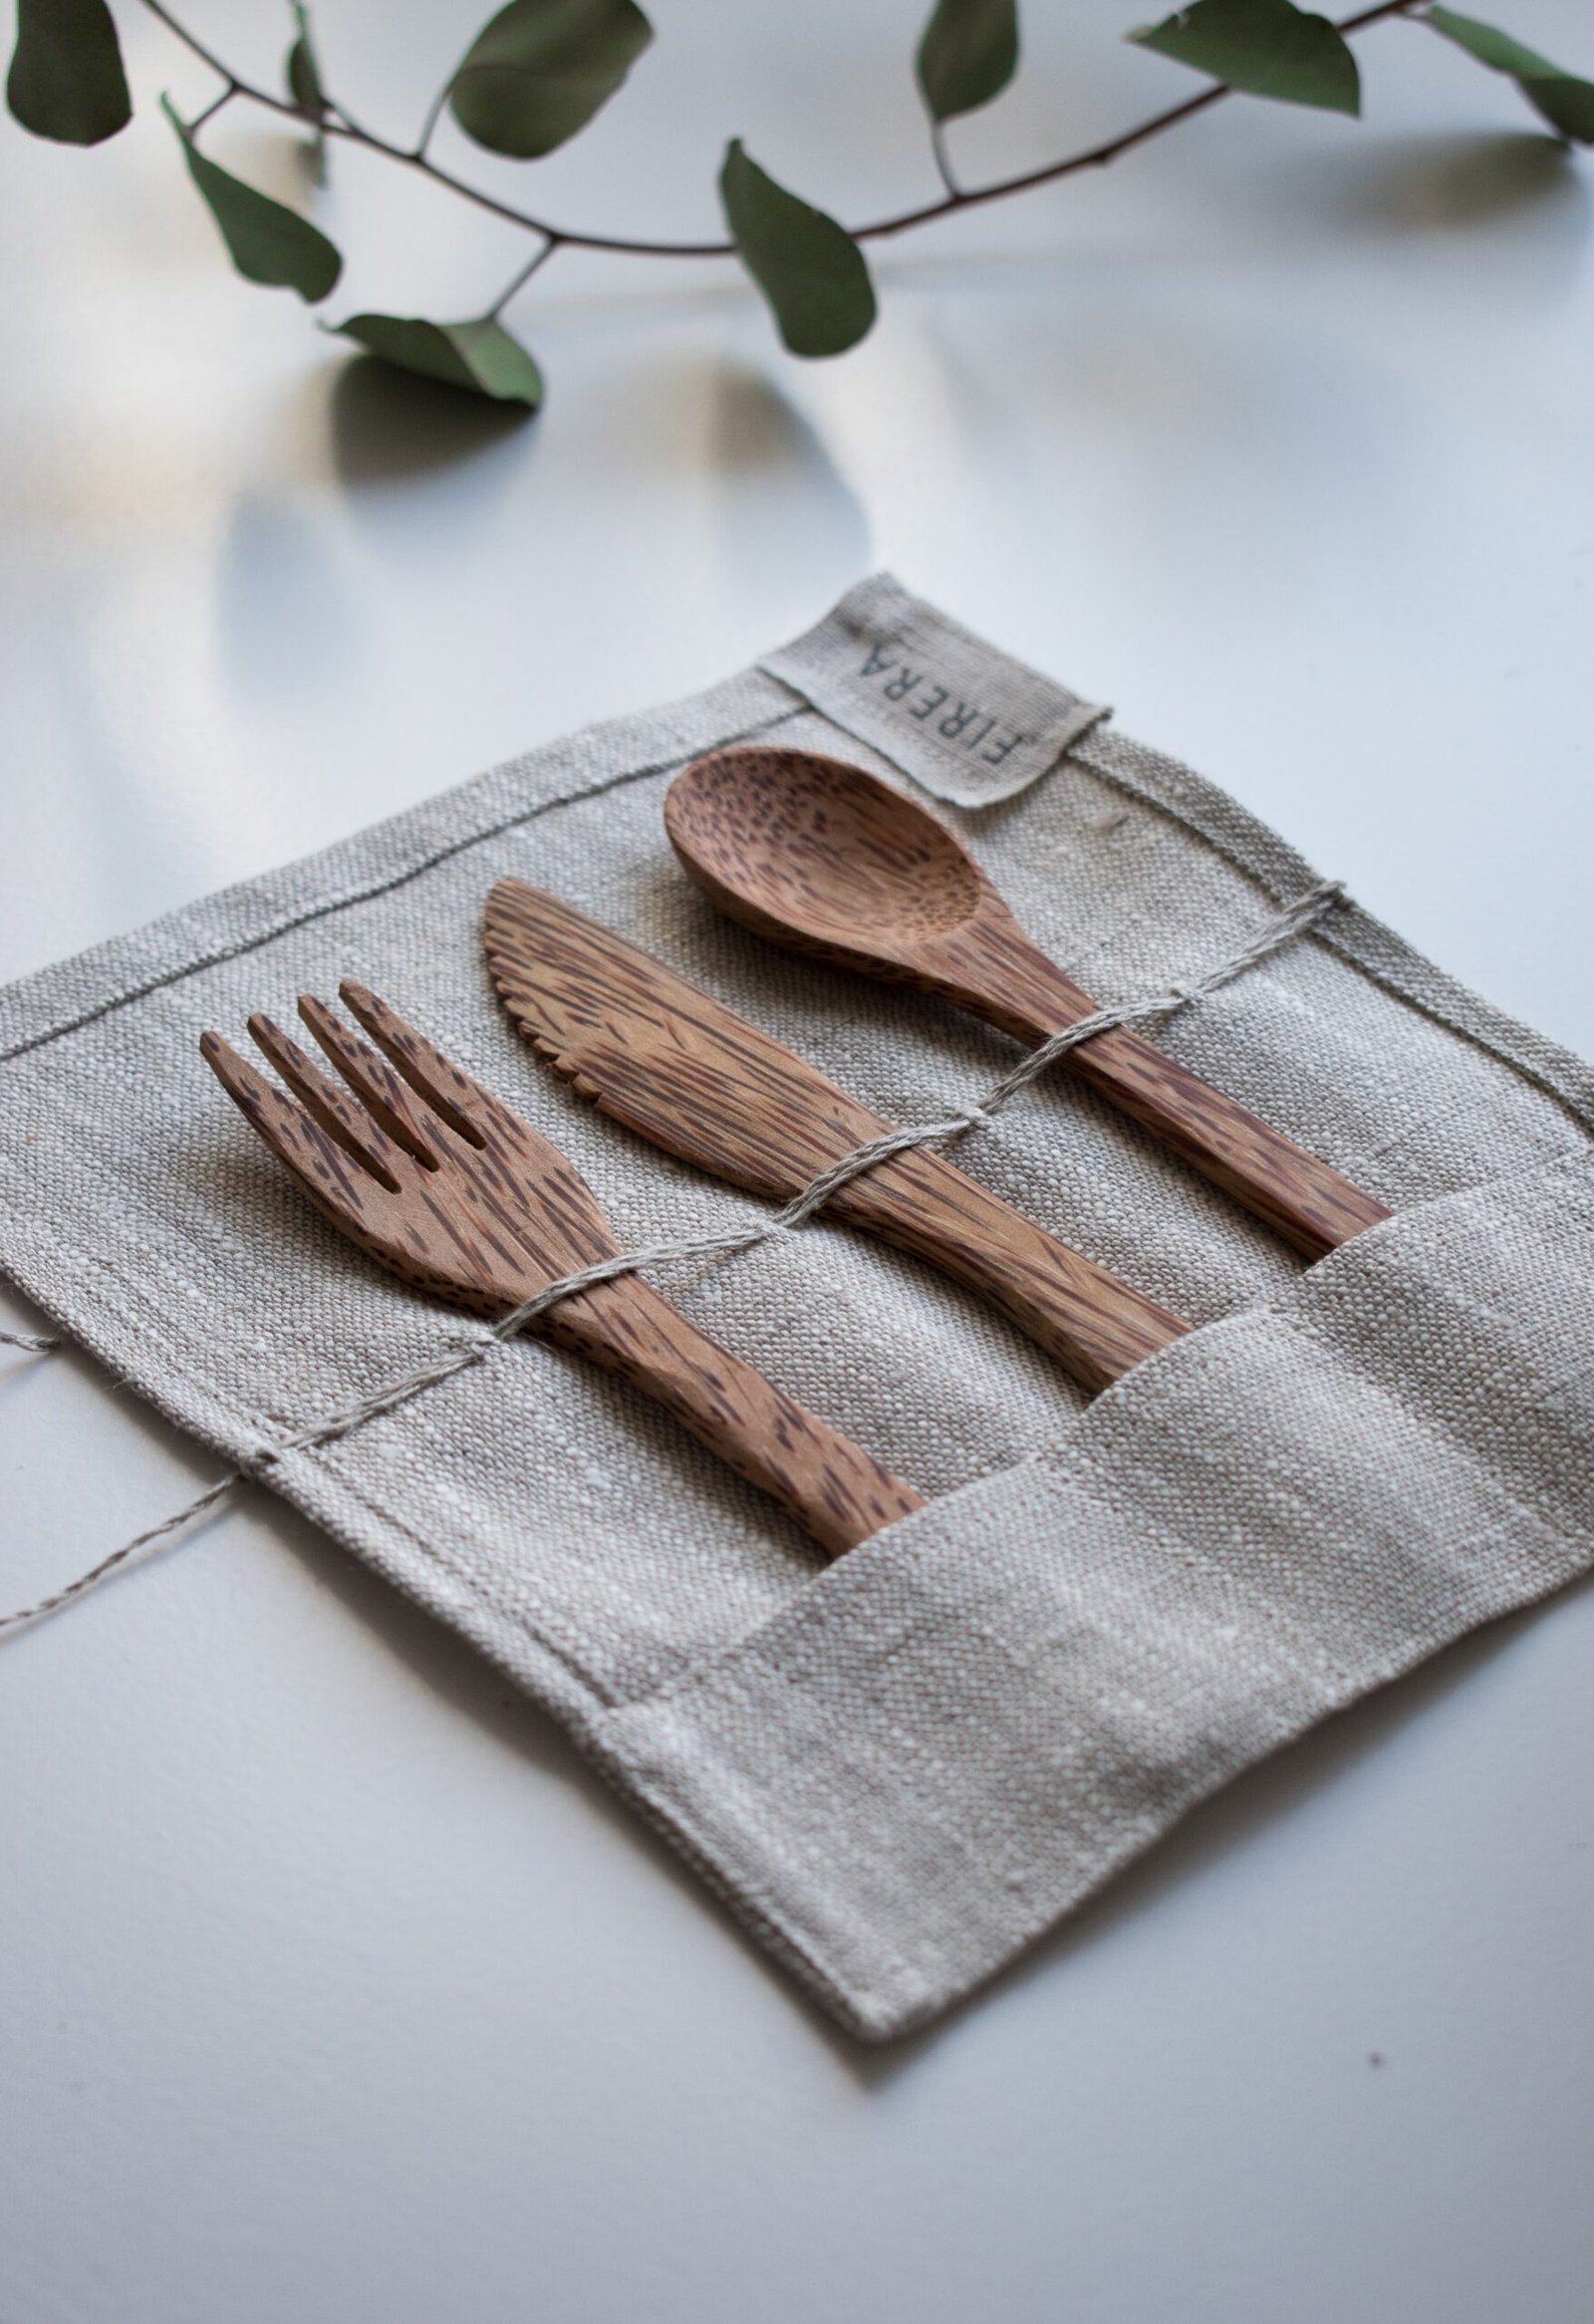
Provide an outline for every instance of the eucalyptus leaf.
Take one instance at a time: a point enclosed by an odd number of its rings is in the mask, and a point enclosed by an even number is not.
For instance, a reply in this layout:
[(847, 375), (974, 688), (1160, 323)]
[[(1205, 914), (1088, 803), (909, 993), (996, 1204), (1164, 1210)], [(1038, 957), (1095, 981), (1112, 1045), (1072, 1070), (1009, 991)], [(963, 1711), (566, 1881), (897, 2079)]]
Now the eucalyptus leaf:
[(325, 182), (327, 140), (323, 125), (327, 109), (327, 104), (307, 11), (301, 0), (292, 0), (297, 32), (286, 59), (285, 80), (289, 95), (312, 125), (311, 147), (317, 183)]
[(747, 154), (738, 138), (727, 146), (719, 183), (727, 222), (741, 258), (768, 301), (785, 347), (798, 356), (817, 357), (841, 354), (865, 337), (876, 318), (876, 301), (865, 257), (855, 239), (834, 219), (781, 187)]
[(495, 400), (522, 403), (534, 412), (543, 401), (544, 384), (540, 370), (528, 351), (492, 318), (445, 324), (365, 312), (336, 327), (341, 335), (354, 341), (384, 363)]
[(307, 11), (300, 0), (294, 0), (293, 12), (297, 28), (296, 37), (288, 53), (285, 71), (286, 85), (293, 100), (312, 121), (319, 123), (327, 108)]
[(1018, 63), (1019, 44), (1016, 0), (938, 0), (916, 54), (916, 70), (920, 89), (932, 120), (938, 124), (979, 109), (994, 99), (1012, 78)]
[(34, 135), (71, 144), (92, 145), (115, 135), (132, 118), (132, 105), (115, 24), (105, 0), (18, 0), (17, 38), (7, 80), (7, 103), (14, 118)]
[(1130, 33), (1129, 39), (1200, 71), (1238, 91), (1280, 101), (1356, 115), (1360, 112), (1360, 81), (1355, 58), (1337, 28), (1324, 17), (1303, 11), (1288, 0), (1196, 0), (1160, 24)]
[(190, 175), (212, 213), (238, 273), (259, 284), (292, 288), (311, 304), (328, 296), (339, 278), (343, 262), (336, 246), (307, 219), (234, 176), (203, 154), (167, 98), (160, 102), (180, 140)]
[(623, 84), (634, 61), (652, 41), (652, 25), (633, 0), (512, 0), (481, 31), (454, 76), (448, 100), (456, 122), (475, 141), (493, 151), (519, 158), (535, 158), (552, 151), (578, 132)]
[(1442, 6), (1434, 6), (1420, 19), (1485, 66), (1515, 80), (1525, 98), (1560, 135), (1582, 144), (1594, 144), (1594, 83), (1571, 75), (1496, 28)]

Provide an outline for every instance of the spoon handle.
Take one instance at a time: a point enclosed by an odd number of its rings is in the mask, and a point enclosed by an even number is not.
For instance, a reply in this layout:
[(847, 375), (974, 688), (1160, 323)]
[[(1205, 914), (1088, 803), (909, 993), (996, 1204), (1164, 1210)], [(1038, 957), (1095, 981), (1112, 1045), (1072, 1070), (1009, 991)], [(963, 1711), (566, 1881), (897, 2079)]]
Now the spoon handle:
[[(1105, 1031), (1066, 1054), (1060, 1062), (1121, 1111), (1127, 1113), (1310, 1260), (1315, 1259), (1392, 1214), (1372, 1196), (1127, 1026)], [(1039, 1043), (1096, 1011), (1097, 1003), (1015, 930), (1002, 926), (994, 942), (966, 949), (950, 974), (935, 978), (936, 987), (1022, 1039)], [(1000, 975), (992, 977), (993, 954), (999, 957)]]
[(890, 1158), (831, 1196), (832, 1213), (930, 1261), (986, 1298), (1093, 1394), (1146, 1358), (1185, 1334), (1191, 1326), (1065, 1244), (928, 1148)]
[(1080, 1078), (1138, 1121), (1310, 1260), (1318, 1258), (1391, 1215), (1387, 1208), (1327, 1164), (1130, 1029), (1120, 1026), (1083, 1045), (1068, 1058)]

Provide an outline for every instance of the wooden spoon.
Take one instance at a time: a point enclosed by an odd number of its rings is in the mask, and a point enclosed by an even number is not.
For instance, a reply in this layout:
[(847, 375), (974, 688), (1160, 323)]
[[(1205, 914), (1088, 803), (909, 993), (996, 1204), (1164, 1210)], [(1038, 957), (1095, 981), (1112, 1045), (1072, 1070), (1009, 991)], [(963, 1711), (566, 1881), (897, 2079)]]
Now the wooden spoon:
[[(910, 797), (854, 765), (799, 750), (740, 746), (715, 752), (690, 765), (672, 784), (664, 810), (668, 837), (689, 876), (727, 914), (789, 948), (945, 997), (1031, 1044), (1094, 1014), (1098, 1004), (1054, 964), (1022, 930), (991, 882), (945, 826)], [(1064, 1056), (1066, 1067), (1143, 1125), (1309, 1258), (1317, 1258), (1390, 1213), (1374, 1198), (1130, 1029), (1107, 1029)]]

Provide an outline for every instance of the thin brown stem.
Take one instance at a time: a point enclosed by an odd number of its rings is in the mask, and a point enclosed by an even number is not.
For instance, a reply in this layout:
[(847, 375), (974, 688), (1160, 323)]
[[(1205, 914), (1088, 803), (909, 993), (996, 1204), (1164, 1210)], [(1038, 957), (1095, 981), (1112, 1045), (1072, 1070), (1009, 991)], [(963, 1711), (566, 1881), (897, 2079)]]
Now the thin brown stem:
[(187, 132), (190, 137), (196, 136), (199, 130), (239, 95), (236, 85), (229, 82), (210, 104), (187, 124)]
[(936, 168), (947, 196), (954, 201), (960, 199), (962, 190), (954, 174), (947, 150), (943, 124), (932, 120), (930, 126), (930, 142)]
[(452, 84), (451, 80), (442, 84), (428, 107), (413, 152), (413, 158), (418, 162), (424, 162), (427, 147), (440, 120)]
[[(852, 230), (855, 241), (880, 238), (917, 228), (959, 210), (1007, 197), (1109, 162), (1237, 93), (1227, 84), (1217, 84), (1105, 141), (1041, 167), (954, 194)], [(1377, 4), (1339, 22), (1336, 29), (1345, 36), (1387, 19), (1409, 15), (1420, 0), (1380, 0)]]
[[(542, 236), (548, 244), (618, 254), (688, 259), (733, 256), (737, 245), (727, 239), (707, 242), (660, 241), (596, 234), (558, 226), (496, 198), (428, 158), (425, 148), (446, 97), (446, 85), (430, 110), (418, 145), (409, 149), (358, 125), (341, 104), (328, 99), (332, 117), (316, 124), (298, 104), (239, 78), (172, 14), (162, 0), (142, 0), (142, 4), (185, 46), (227, 84), (227, 96), (236, 95), (411, 168), (489, 213)], [(1228, 85), (1217, 84), (1106, 140), (1039, 167), (969, 189), (948, 182), (945, 194), (933, 201), (849, 229), (859, 242), (893, 237), (976, 206), (1001, 199), (1104, 165), (1235, 94)], [(1348, 36), (1384, 20), (1409, 16), (1422, 0), (1381, 0), (1338, 22), (1337, 30)]]
[(519, 270), (493, 304), (486, 310), (483, 320), (495, 322), (503, 310), (560, 246), (558, 238), (549, 236), (528, 262)]

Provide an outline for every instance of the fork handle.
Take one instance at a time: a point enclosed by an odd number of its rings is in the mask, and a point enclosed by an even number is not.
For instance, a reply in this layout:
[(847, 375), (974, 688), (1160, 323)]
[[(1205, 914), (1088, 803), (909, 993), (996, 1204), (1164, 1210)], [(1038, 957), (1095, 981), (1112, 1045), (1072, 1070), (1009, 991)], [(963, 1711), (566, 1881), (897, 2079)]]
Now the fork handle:
[(782, 1505), (826, 1551), (837, 1555), (926, 1503), (923, 1495), (888, 1471), (860, 1446), (803, 1409), (752, 1367), (712, 1342), (644, 1279), (628, 1275), (596, 1286), (551, 1308), (537, 1326), (542, 1336), (616, 1373), (670, 1414), (707, 1448)]

